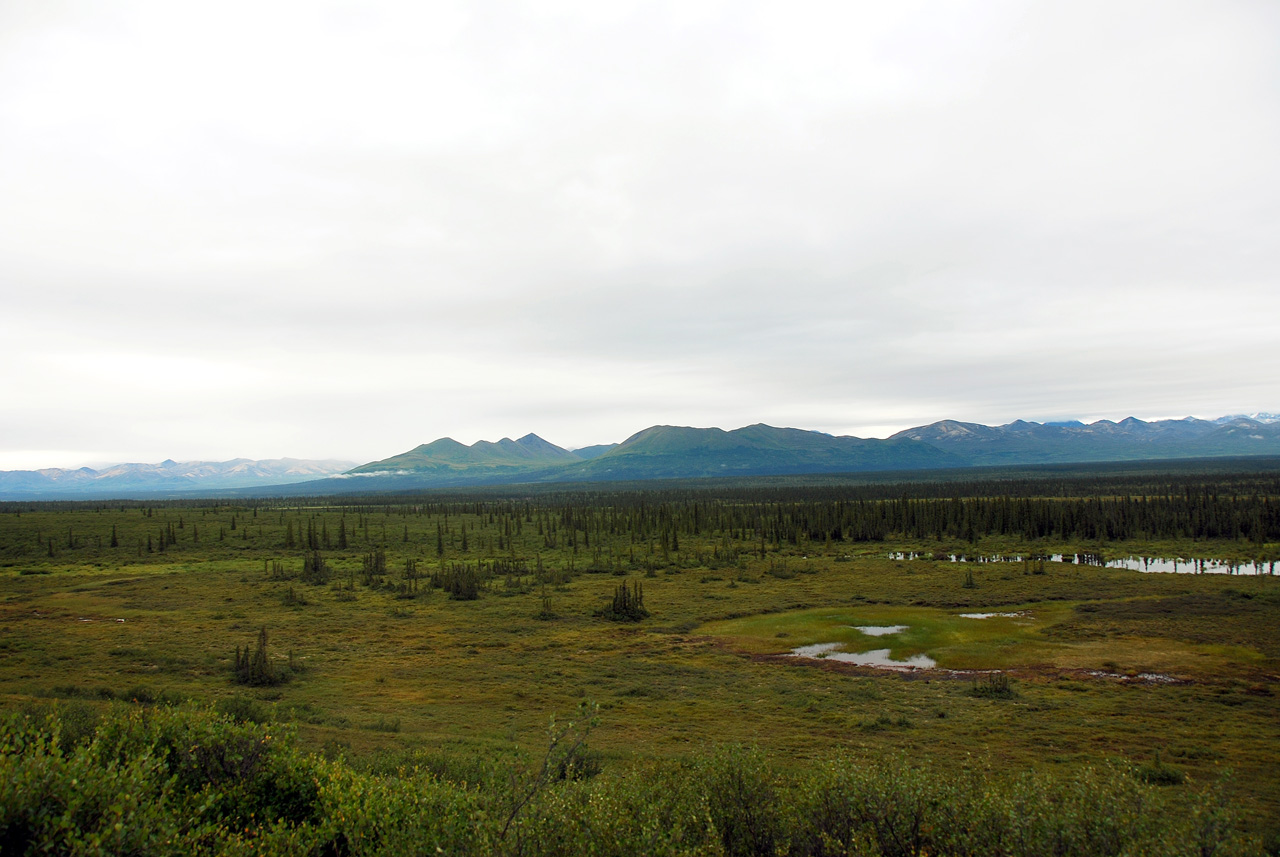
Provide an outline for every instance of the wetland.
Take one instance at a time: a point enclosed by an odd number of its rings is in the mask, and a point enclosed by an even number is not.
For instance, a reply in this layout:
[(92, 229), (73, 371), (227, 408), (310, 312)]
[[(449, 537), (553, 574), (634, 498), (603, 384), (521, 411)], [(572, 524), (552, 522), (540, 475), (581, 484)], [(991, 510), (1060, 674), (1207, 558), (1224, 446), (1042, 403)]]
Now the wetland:
[[(706, 771), (730, 757), (797, 785), (838, 759), (852, 770), (923, 769), (976, 778), (998, 791), (1025, 775), (1067, 784), (1102, 768), (1176, 782), (1158, 790), (1175, 818), (1214, 789), (1230, 804), (1247, 853), (1260, 853), (1280, 816), (1280, 679), (1280, 591), (1271, 575), (1153, 574), (1074, 561), (955, 563), (948, 556), (1185, 555), (1273, 562), (1278, 540), (1163, 537), (1109, 542), (1030, 539), (994, 532), (924, 546), (909, 531), (858, 534), (858, 520), (876, 501), (835, 499), (823, 491), (557, 494), (374, 498), (337, 502), (10, 504), (0, 511), (0, 702), (14, 716), (43, 717), (54, 711), (87, 722), (129, 711), (199, 710), (291, 734), (299, 752), (385, 772), (413, 764), (471, 771), (497, 764), (513, 771), (547, 753), (547, 723), (591, 704), (590, 762), (604, 784), (643, 769)], [(263, 672), (237, 671), (263, 634)], [(615, 611), (623, 588), (646, 614)]]

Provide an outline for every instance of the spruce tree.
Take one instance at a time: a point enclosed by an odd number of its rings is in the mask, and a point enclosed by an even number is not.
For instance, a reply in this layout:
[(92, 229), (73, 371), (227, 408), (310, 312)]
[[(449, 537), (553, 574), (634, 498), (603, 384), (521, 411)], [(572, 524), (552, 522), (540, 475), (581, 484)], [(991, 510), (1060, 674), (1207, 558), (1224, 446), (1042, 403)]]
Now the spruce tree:
[(617, 587), (610, 606), (597, 612), (596, 614), (612, 621), (639, 621), (650, 616), (649, 611), (644, 607), (642, 584), (638, 581), (634, 581), (630, 589), (625, 582)]

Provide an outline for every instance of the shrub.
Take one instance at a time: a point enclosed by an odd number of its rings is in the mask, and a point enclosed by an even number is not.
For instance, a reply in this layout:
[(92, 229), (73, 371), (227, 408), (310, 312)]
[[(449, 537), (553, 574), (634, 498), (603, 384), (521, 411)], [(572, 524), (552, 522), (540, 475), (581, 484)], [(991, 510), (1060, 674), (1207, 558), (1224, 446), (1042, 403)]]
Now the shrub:
[(320, 551), (314, 550), (308, 555), (304, 556), (303, 567), (300, 577), (304, 582), (314, 585), (322, 585), (328, 582), (332, 576), (326, 561)]
[(653, 762), (601, 771), (584, 750), (595, 712), (588, 704), (569, 725), (551, 725), (546, 754), (536, 757), (405, 751), (362, 767), (301, 754), (289, 728), (236, 721), (203, 708), (139, 708), (115, 703), (92, 736), (67, 744), (61, 712), (0, 715), (0, 854), (387, 855), (453, 853), (516, 855), (741, 855), (935, 857), (1156, 854), (1180, 857), (1259, 854), (1259, 845), (1239, 835), (1239, 819), (1222, 784), (1167, 800), (1130, 767), (1087, 768), (1073, 775), (1039, 773), (1006, 780), (985, 771), (956, 771), (900, 758), (871, 763), (841, 757), (787, 774), (759, 751), (730, 746), (686, 761)]
[(625, 582), (617, 587), (610, 605), (597, 612), (597, 615), (612, 621), (641, 621), (651, 615), (644, 605), (642, 585), (636, 580), (629, 589)]
[(288, 667), (278, 667), (272, 663), (267, 650), (268, 637), (265, 626), (259, 632), (256, 646), (251, 653), (249, 645), (242, 649), (236, 647), (233, 671), (233, 682), (250, 686), (271, 686), (281, 684), (291, 679), (296, 671), (296, 665), (291, 652)]
[(169, 805), (171, 786), (165, 775), (163, 759), (152, 753), (142, 753), (127, 759), (103, 761), (94, 742), (79, 744), (67, 753), (60, 746), (59, 724), (52, 718), (43, 729), (8, 721), (0, 745), (0, 854), (58, 853), (63, 854), (178, 854), (183, 849), (173, 847), (180, 827), (179, 816)]
[(780, 795), (776, 779), (759, 750), (728, 747), (702, 760), (696, 773), (707, 800), (709, 817), (722, 842), (725, 854), (731, 857), (746, 857), (750, 855), (773, 855), (781, 838)]
[(1144, 782), (1152, 785), (1163, 786), (1181, 785), (1186, 779), (1184, 772), (1178, 768), (1164, 763), (1161, 758), (1161, 752), (1157, 750), (1153, 759), (1150, 763), (1137, 766), (1134, 770), (1134, 775)]
[(1003, 699), (1010, 699), (1019, 696), (1007, 674), (1000, 672), (987, 673), (984, 680), (975, 680), (969, 691), (970, 696), (982, 698)]
[(268, 723), (274, 720), (271, 710), (268, 706), (257, 700), (242, 694), (238, 694), (218, 702), (216, 707), (219, 712), (239, 723)]

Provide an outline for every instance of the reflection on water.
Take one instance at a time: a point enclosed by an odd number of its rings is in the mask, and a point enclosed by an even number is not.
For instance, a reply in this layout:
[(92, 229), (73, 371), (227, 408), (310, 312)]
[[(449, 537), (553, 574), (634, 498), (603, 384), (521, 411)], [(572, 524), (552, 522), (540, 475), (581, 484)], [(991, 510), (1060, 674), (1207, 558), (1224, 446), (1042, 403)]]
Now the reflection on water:
[(960, 618), (980, 619), (984, 619), (996, 617), (1022, 617), (1028, 615), (1024, 612), (987, 612), (965, 613), (959, 614)]
[(1274, 575), (1276, 562), (1268, 561), (1240, 563), (1222, 560), (1200, 559), (1132, 557), (1108, 559), (1092, 553), (1027, 556), (1018, 555), (1000, 556), (914, 552), (889, 552), (889, 559), (906, 560), (922, 559), (960, 563), (1033, 562), (1041, 560), (1055, 562), (1076, 563), (1095, 566), (1158, 573), (1205, 573), (1247, 575)]
[(844, 644), (838, 643), (823, 643), (797, 647), (790, 652), (790, 656), (795, 657), (831, 660), (864, 666), (898, 670), (910, 670), (920, 668), (932, 668), (936, 666), (936, 661), (926, 655), (916, 655), (904, 660), (895, 660), (890, 657), (890, 649), (881, 649), (858, 653), (837, 651)]
[(891, 626), (849, 626), (868, 636), (879, 637), (898, 633), (907, 629), (909, 626), (901, 625), (895, 625)]

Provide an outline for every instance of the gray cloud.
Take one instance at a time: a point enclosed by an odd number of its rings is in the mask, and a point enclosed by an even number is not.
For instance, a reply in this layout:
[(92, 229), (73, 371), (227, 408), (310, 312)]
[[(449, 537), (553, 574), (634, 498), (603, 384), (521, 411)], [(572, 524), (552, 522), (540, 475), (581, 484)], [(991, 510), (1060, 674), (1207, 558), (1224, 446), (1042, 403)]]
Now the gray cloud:
[(0, 380), (6, 415), (0, 465), (80, 463), (75, 457), (384, 456), (446, 433), (467, 441), (535, 431), (566, 446), (612, 441), (655, 421), (731, 427), (760, 420), (847, 433), (881, 432), (946, 417), (995, 422), (1016, 418), (1163, 416), (1277, 408), (1280, 229), (1280, 12), (1267, 3), (893, 4), (587, 4), (231, 3), (204, 10), (157, 2), (61, 3), (0, 7), (0, 331), (13, 358)]

